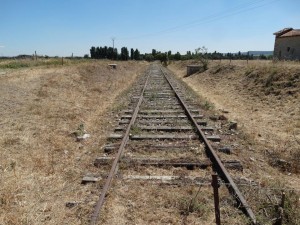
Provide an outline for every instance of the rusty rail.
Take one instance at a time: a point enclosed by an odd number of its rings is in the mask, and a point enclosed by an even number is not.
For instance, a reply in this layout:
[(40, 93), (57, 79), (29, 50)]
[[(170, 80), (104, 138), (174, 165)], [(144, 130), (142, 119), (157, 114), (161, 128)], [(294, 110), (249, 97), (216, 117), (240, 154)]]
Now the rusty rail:
[(92, 225), (96, 225), (98, 219), (100, 214), (100, 211), (104, 203), (105, 199), (105, 197), (108, 191), (112, 181), (113, 177), (117, 171), (117, 166), (120, 159), (123, 153), (125, 147), (129, 139), (129, 136), (131, 127), (134, 123), (137, 117), (138, 111), (143, 99), (143, 95), (147, 85), (150, 73), (149, 71), (148, 73), (145, 84), (143, 88), (137, 105), (133, 113), (132, 117), (128, 126), (126, 130), (126, 132), (121, 142), (121, 144), (116, 155), (111, 168), (108, 176), (104, 186), (102, 189), (100, 196), (95, 207), (95, 209), (91, 218), (91, 220), (90, 224)]
[(184, 109), (187, 115), (190, 119), (195, 127), (197, 132), (204, 143), (206, 147), (206, 151), (213, 164), (214, 167), (217, 171), (223, 180), (227, 183), (229, 183), (228, 188), (230, 192), (237, 200), (241, 205), (243, 210), (250, 219), (252, 223), (252, 224), (256, 224), (256, 218), (252, 210), (245, 199), (235, 183), (234, 182), (230, 175), (224, 166), (213, 148), (210, 144), (205, 135), (196, 121), (193, 117), (187, 106), (184, 102), (182, 98), (179, 96), (170, 80), (161, 68), (161, 71), (169, 84), (174, 91), (176, 98), (177, 98)]
[[(236, 199), (245, 213), (250, 219), (252, 224), (256, 224), (256, 220), (255, 216), (253, 212), (246, 201), (231, 177), (227, 171), (216, 153), (205, 136), (203, 132), (183, 100), (176, 91), (172, 83), (168, 77), (161, 68), (160, 69), (164, 77), (174, 92), (175, 95), (181, 105), (185, 111), (187, 116), (191, 121), (195, 127), (200, 139), (204, 142), (206, 148), (206, 152), (208, 156), (212, 162), (215, 170), (219, 173), (220, 177), (227, 183), (229, 183), (228, 188), (230, 192)], [(113, 179), (113, 178), (117, 171), (119, 161), (122, 155), (123, 155), (124, 149), (129, 139), (129, 135), (131, 128), (135, 121), (141, 104), (143, 100), (143, 97), (149, 78), (151, 72), (148, 71), (147, 77), (137, 104), (132, 116), (130, 122), (122, 139), (120, 146), (114, 159), (113, 163), (106, 181), (104, 186), (101, 191), (100, 195), (91, 218), (90, 225), (96, 225), (98, 219), (100, 215), (101, 208), (103, 207), (105, 199)]]

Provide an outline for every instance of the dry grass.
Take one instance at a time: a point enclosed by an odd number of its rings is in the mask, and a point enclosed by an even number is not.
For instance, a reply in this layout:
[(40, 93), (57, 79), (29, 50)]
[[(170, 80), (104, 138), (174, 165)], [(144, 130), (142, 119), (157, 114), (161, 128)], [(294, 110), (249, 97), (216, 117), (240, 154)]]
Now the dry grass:
[[(0, 127), (2, 134), (0, 138), (0, 150), (1, 154), (0, 163), (0, 194), (0, 224), (85, 224), (90, 214), (87, 207), (90, 200), (91, 187), (80, 185), (82, 176), (87, 172), (95, 171), (91, 163), (96, 156), (101, 146), (105, 141), (107, 132), (112, 126), (109, 120), (111, 115), (107, 111), (113, 104), (117, 96), (129, 87), (138, 74), (142, 72), (146, 64), (141, 62), (118, 62), (118, 67), (115, 71), (107, 67), (108, 61), (92, 61), (64, 67), (36, 68), (29, 68), (13, 70), (6, 69), (0, 76), (0, 103), (2, 108), (0, 112)], [(83, 123), (85, 128), (92, 137), (81, 143), (77, 142), (71, 133), (76, 130), (79, 125)], [(64, 206), (67, 201), (75, 201), (82, 203), (71, 209)]]
[[(186, 65), (191, 62), (182, 62), (174, 63), (169, 66), (185, 82), (195, 91), (200, 95), (203, 100), (208, 102), (206, 106), (213, 105), (216, 112), (230, 111), (226, 116), (230, 119), (238, 122), (238, 135), (241, 140), (238, 147), (240, 151), (238, 155), (244, 166), (244, 176), (266, 184), (265, 188), (278, 188), (278, 183), (285, 184), (274, 192), (280, 192), (282, 188), (291, 188), (295, 190), (291, 192), (291, 198), (290, 212), (296, 212), (299, 204), (299, 192), (300, 188), (299, 167), (300, 131), (299, 126), (300, 116), (300, 83), (299, 74), (300, 64), (297, 62), (279, 62), (274, 64), (270, 61), (249, 61), (248, 65), (246, 61), (223, 61), (210, 62), (209, 69), (205, 72), (195, 74), (187, 78), (183, 78), (186, 73)], [(264, 192), (256, 189), (255, 189), (249, 199), (258, 214), (260, 209), (257, 203), (267, 196), (258, 195)], [(269, 220), (272, 215), (266, 216), (262, 215), (261, 220)], [(295, 221), (299, 221), (299, 216), (295, 216)], [(297, 222), (290, 222), (290, 224), (297, 224)]]
[[(299, 152), (299, 147), (300, 131), (299, 127), (300, 119), (300, 103), (299, 99), (300, 93), (300, 74), (299, 72), (300, 64), (296, 62), (281, 62), (273, 63), (270, 61), (249, 61), (249, 64), (245, 61), (215, 61), (210, 63), (209, 70), (203, 73), (196, 74), (184, 80), (191, 86), (191, 87), (214, 104), (217, 109), (225, 109), (230, 111), (229, 116), (233, 119), (238, 120), (244, 131), (251, 136), (254, 141), (264, 145), (268, 152), (292, 163), (293, 165), (285, 169), (293, 172), (299, 172), (299, 163), (297, 163)], [(183, 77), (185, 73), (185, 66), (189, 62), (181, 62), (170, 66), (176, 71), (179, 76)]]
[(0, 69), (16, 69), (34, 67), (57, 67), (62, 65), (63, 64), (64, 66), (69, 65), (73, 65), (83, 63), (85, 63), (93, 60), (81, 59), (64, 59), (60, 58), (56, 57), (58, 58), (38, 58), (38, 60), (28, 59), (30, 58), (22, 59), (0, 59)]
[[(212, 189), (209, 184), (205, 186), (185, 185), (168, 185), (157, 183), (153, 184), (148, 182), (124, 182), (118, 181), (111, 194), (108, 198), (99, 224), (180, 224), (184, 225), (191, 224), (201, 224), (210, 225), (215, 224), (215, 221)], [(226, 188), (220, 188), (220, 204), (222, 216), (222, 224), (246, 224), (246, 218), (236, 209)]]

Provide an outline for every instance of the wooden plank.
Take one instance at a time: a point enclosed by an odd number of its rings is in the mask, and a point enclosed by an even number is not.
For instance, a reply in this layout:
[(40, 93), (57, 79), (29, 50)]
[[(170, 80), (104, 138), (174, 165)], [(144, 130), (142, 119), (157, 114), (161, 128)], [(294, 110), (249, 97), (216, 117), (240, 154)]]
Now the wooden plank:
[(109, 134), (111, 135), (107, 138), (110, 139), (121, 139), (124, 137), (122, 136), (124, 135), (120, 134), (112, 133), (114, 134)]
[[(117, 178), (127, 181), (139, 181), (137, 180), (146, 181), (150, 181), (162, 183), (167, 184), (175, 185), (179, 183), (186, 184), (191, 185), (189, 184), (202, 185), (206, 185), (211, 186), (211, 178), (206, 177), (184, 176), (170, 176), (150, 175), (121, 175)], [(255, 182), (255, 181), (247, 179), (241, 178), (234, 178), (235, 183), (242, 185), (257, 186), (259, 185)], [(218, 183), (222, 186), (223, 181), (220, 179), (218, 179)]]
[[(169, 114), (173, 113), (176, 114), (174, 113), (179, 113), (183, 114), (184, 112), (184, 110), (179, 108), (180, 109), (163, 109), (147, 110), (140, 110), (139, 113), (142, 114), (158, 114), (171, 113)], [(124, 110), (123, 112), (126, 114), (131, 114), (132, 112), (132, 110)], [(199, 110), (191, 110), (192, 113), (199, 113)]]
[(144, 94), (144, 97), (152, 98), (163, 97), (161, 96), (165, 97), (163, 96), (170, 97), (175, 97), (175, 96), (174, 92), (166, 93), (154, 93), (153, 95), (153, 92), (151, 93)]
[(150, 146), (152, 145), (147, 146), (147, 144), (145, 147), (141, 146), (142, 147), (132, 147), (128, 148), (133, 152), (146, 151), (152, 152), (153, 151), (191, 151), (191, 147), (200, 147), (198, 146), (174, 146), (164, 145), (160, 146), (156, 145)]
[[(191, 126), (173, 126), (175, 127), (169, 126), (137, 126), (138, 129), (150, 131), (184, 131), (190, 131), (195, 129)], [(202, 127), (201, 129), (205, 131), (214, 131), (214, 128), (210, 127)], [(116, 126), (115, 131), (121, 131), (126, 129), (126, 127), (117, 127)]]
[[(177, 126), (173, 127), (169, 126), (137, 126), (138, 129), (150, 131), (154, 130), (155, 131), (180, 131), (193, 130), (193, 127), (189, 126)], [(123, 127), (119, 127), (115, 128), (115, 131), (120, 131), (126, 129)]]
[(117, 147), (113, 146), (105, 146), (104, 149), (105, 154), (106, 153), (110, 153), (114, 151)]
[(211, 179), (209, 178), (196, 177), (188, 176), (166, 176), (148, 175), (124, 175), (120, 178), (126, 181), (140, 181), (157, 182), (165, 184), (174, 185), (179, 184), (183, 184), (192, 185), (190, 184), (199, 185), (207, 185), (211, 183)]
[(220, 136), (216, 135), (209, 135), (211, 136), (206, 136), (207, 139), (214, 142), (220, 142), (221, 140)]
[(229, 160), (231, 161), (227, 161), (223, 162), (223, 163), (226, 168), (240, 171), (243, 171), (243, 167), (241, 163), (239, 161), (235, 160)]
[[(172, 134), (163, 134), (159, 135), (153, 134), (143, 134), (139, 135), (131, 135), (130, 138), (131, 140), (135, 140), (152, 139), (183, 139), (194, 140), (200, 138), (196, 135), (192, 134), (189, 135), (185, 134), (178, 135), (177, 133), (176, 135)], [(221, 140), (221, 138), (217, 135), (212, 135), (210, 136), (206, 136), (207, 139), (212, 141), (215, 142), (220, 142)], [(120, 139), (124, 137), (122, 136), (124, 135), (120, 134), (112, 133), (114, 134), (110, 134), (109, 139)]]
[[(155, 124), (159, 124), (161, 125), (166, 124), (170, 124), (170, 125), (174, 123), (178, 124), (189, 125), (189, 122), (188, 121), (172, 119), (169, 118), (168, 120), (155, 120), (151, 119), (139, 120), (138, 123), (141, 124), (145, 125), (146, 123), (146, 125), (151, 124), (151, 125)], [(119, 121), (119, 125), (129, 124), (127, 123), (129, 123), (127, 119), (123, 120), (125, 119)]]
[(207, 121), (196, 121), (198, 125), (203, 126), (207, 126)]
[(87, 176), (84, 176), (81, 182), (83, 184), (91, 183), (95, 183), (101, 180), (103, 178), (99, 177), (95, 177), (90, 175), (85, 175)]
[[(138, 118), (143, 119), (152, 119), (169, 118), (184, 119), (188, 117), (185, 115), (138, 115)], [(121, 119), (130, 119), (131, 117), (131, 115), (123, 115), (122, 114)], [(192, 116), (196, 119), (201, 119), (205, 116), (201, 115), (194, 115)]]
[(130, 136), (130, 139), (133, 140), (151, 139), (184, 139), (193, 140), (198, 138), (198, 136), (196, 135), (173, 135), (169, 134), (157, 135), (148, 134), (144, 135), (140, 134), (142, 135), (134, 135)]
[(230, 147), (225, 147), (227, 146), (219, 148), (218, 147), (218, 151), (226, 154), (231, 154), (232, 151)]
[[(146, 166), (156, 166), (160, 167), (164, 166), (183, 167), (192, 168), (197, 167), (202, 168), (206, 168), (211, 165), (211, 163), (209, 159), (196, 160), (191, 162), (190, 159), (167, 159), (147, 158), (127, 158), (123, 157), (119, 162), (131, 166), (137, 165)], [(97, 168), (98, 167), (105, 165), (110, 165), (114, 158), (110, 157), (99, 157), (95, 160), (94, 164)]]
[[(207, 158), (208, 159), (193, 159), (195, 160), (187, 159), (172, 159), (150, 158), (134, 158), (124, 157), (119, 160), (119, 163), (125, 164), (128, 166), (133, 166), (137, 165), (144, 166), (154, 166), (161, 167), (165, 166), (182, 167), (186, 167), (190, 169), (196, 168), (195, 167), (204, 169), (212, 165), (211, 161)], [(229, 161), (222, 161), (222, 162), (226, 168), (241, 171), (243, 171), (243, 168), (240, 162), (236, 160), (231, 160)], [(106, 165), (110, 165), (114, 159), (113, 157), (99, 157), (95, 159), (94, 164), (97, 167), (105, 166)]]

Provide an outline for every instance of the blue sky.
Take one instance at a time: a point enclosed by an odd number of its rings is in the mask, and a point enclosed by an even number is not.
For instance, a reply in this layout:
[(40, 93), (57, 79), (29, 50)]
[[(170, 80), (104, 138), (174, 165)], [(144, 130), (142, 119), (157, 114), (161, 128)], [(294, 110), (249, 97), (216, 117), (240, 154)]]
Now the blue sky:
[(111, 38), (115, 36), (115, 46), (119, 49), (124, 46), (131, 48), (138, 48), (142, 53), (149, 52), (154, 48), (161, 51), (177, 51), (184, 53), (189, 50), (193, 51), (197, 48), (203, 46), (207, 47), (209, 52), (215, 51), (222, 52), (232, 52), (254, 50), (273, 50), (274, 42), (274, 32), (286, 27), (300, 28), (300, 0), (294, 0), (152, 0), (0, 0), (0, 56), (13, 56), (21, 54), (33, 54), (35, 50), (41, 55), (60, 56), (68, 56), (72, 54), (82, 56), (89, 52), (90, 46), (112, 46)]

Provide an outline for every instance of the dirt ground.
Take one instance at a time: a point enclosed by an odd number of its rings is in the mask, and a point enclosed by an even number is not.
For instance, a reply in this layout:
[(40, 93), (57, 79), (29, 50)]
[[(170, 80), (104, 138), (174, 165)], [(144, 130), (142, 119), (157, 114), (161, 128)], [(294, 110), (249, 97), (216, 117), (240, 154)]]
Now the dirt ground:
[(186, 66), (190, 64), (195, 64), (198, 62), (188, 61), (170, 63), (169, 67), (177, 76), (185, 82), (205, 100), (219, 113), (224, 115), (233, 121), (237, 121), (239, 130), (246, 135), (244, 137), (249, 143), (249, 149), (245, 149), (244, 156), (249, 165), (250, 170), (259, 177), (274, 179), (280, 178), (281, 182), (300, 191), (300, 178), (299, 174), (300, 150), (300, 63), (294, 62), (279, 62), (274, 64), (270, 61), (249, 61), (249, 64), (245, 61), (219, 61), (209, 62), (208, 70), (204, 72), (194, 74), (186, 78)]
[[(118, 62), (117, 70), (108, 67), (109, 61), (84, 62), (65, 66), (56, 65), (31, 67), (16, 69), (1, 69), (0, 74), (0, 127), (1, 131), (0, 142), (0, 150), (1, 154), (0, 161), (0, 224), (84, 224), (91, 212), (83, 207), (77, 207), (69, 208), (65, 206), (67, 202), (73, 202), (84, 205), (90, 202), (91, 190), (90, 186), (84, 186), (80, 184), (83, 175), (94, 170), (92, 163), (100, 148), (105, 142), (107, 135), (107, 130), (112, 129), (112, 122), (108, 119), (115, 116), (112, 112), (116, 97), (122, 95), (135, 79), (145, 68), (148, 63), (140, 62)], [(77, 129), (82, 123), (84, 128), (91, 137), (82, 142), (77, 142), (73, 133)]]

